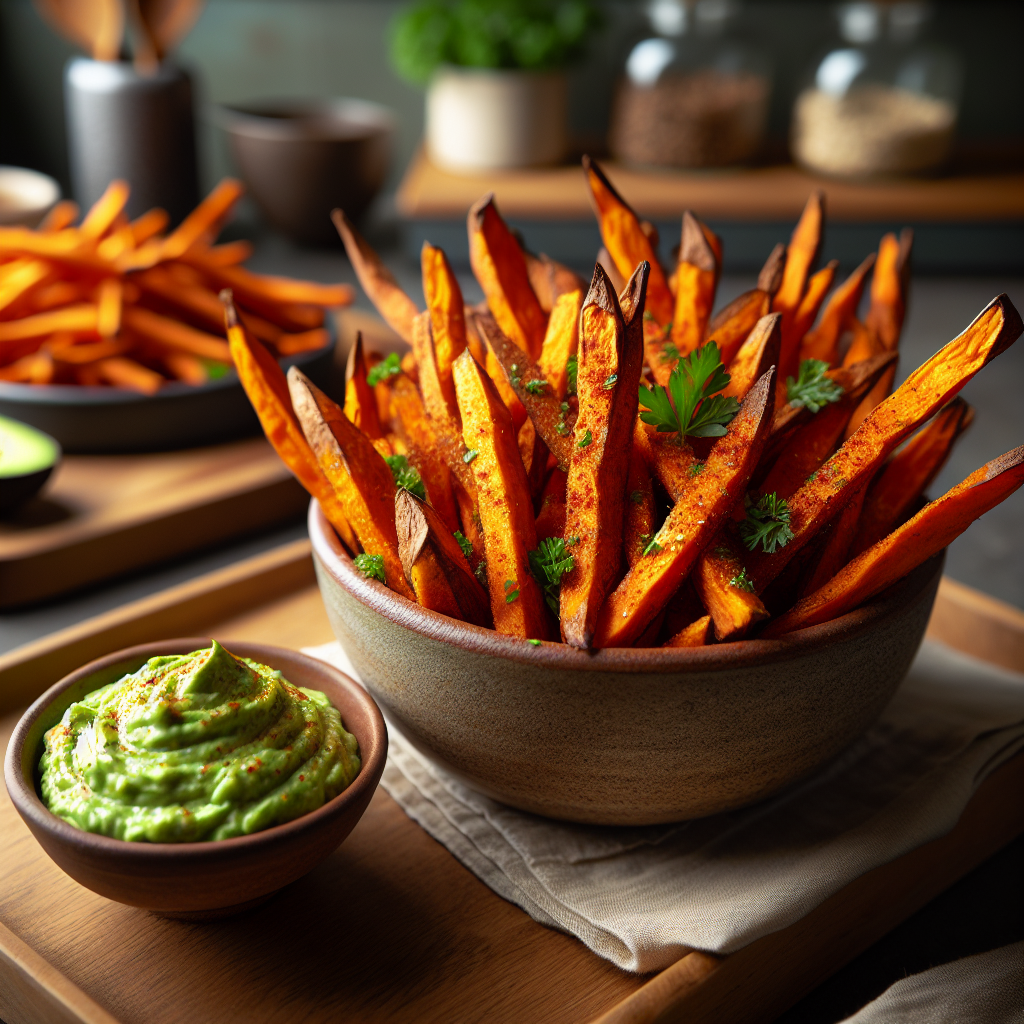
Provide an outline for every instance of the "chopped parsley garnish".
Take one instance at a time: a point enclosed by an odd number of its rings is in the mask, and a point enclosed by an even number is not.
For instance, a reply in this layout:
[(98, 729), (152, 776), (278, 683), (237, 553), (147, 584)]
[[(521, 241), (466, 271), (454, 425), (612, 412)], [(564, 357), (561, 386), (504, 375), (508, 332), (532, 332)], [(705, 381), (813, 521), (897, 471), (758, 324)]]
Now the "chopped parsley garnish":
[(657, 553), (661, 551), (662, 547), (655, 538), (652, 538), (646, 546), (643, 551), (644, 556)]
[(392, 376), (399, 374), (401, 371), (400, 358), (397, 353), (391, 353), (383, 360), (370, 369), (367, 375), (367, 382), (370, 386), (374, 386)]
[(664, 364), (672, 361), (680, 359), (681, 355), (675, 343), (670, 341), (665, 343), (660, 354), (659, 361)]
[(726, 433), (726, 426), (740, 409), (740, 403), (733, 397), (724, 397), (718, 394), (730, 382), (730, 375), (725, 372), (716, 342), (711, 341), (680, 361), (671, 373), (668, 389), (656, 384), (652, 390), (641, 384), (639, 390), (640, 418), (646, 423), (656, 426), (658, 432), (678, 432), (681, 436), (720, 437)]
[(543, 642), (539, 639), (531, 638), (527, 642), (535, 646), (541, 646)]
[(566, 365), (567, 381), (567, 394), (577, 394), (578, 358), (576, 354), (568, 356)]
[[(506, 593), (505, 600), (508, 605), (513, 602), (519, 597), (520, 591), (513, 580), (506, 580), (504, 587)], [(509, 589), (515, 587), (515, 589)]]
[(473, 571), (479, 582), (486, 588), (488, 584), (486, 560), (482, 558)]
[(629, 498), (631, 502), (636, 505), (643, 503), (644, 499), (644, 493), (640, 490), (635, 490), (630, 493)]
[(533, 394), (541, 394), (549, 385), (548, 380), (538, 379), (534, 379), (526, 382), (525, 387), (527, 391)]
[(478, 456), (479, 452), (475, 449), (468, 449), (462, 457), (464, 463), (469, 464)]
[(386, 583), (383, 555), (367, 553), (361, 553), (355, 557), (354, 562), (357, 569), (367, 578), (371, 578), (376, 579), (383, 583)]
[(587, 447), (592, 443), (593, 439), (591, 430), (588, 429), (585, 433), (581, 440), (577, 442), (577, 448), (583, 448)]
[(468, 562), (471, 562), (473, 552), (471, 542), (459, 531), (455, 531), (453, 535)]
[(402, 455), (393, 455), (384, 458), (390, 468), (396, 486), (403, 488), (422, 500), (426, 500), (425, 488), (418, 470), (410, 465), (406, 456)]
[(618, 374), (610, 374), (602, 384), (602, 389), (606, 390), (610, 390), (614, 388), (618, 379)]
[(542, 589), (546, 603), (557, 619), (559, 612), (559, 603), (560, 587), (562, 576), (574, 569), (574, 557), (566, 552), (566, 546), (578, 543), (578, 538), (568, 538), (548, 537), (540, 541), (537, 549), (528, 553), (530, 571)]
[(729, 581), (730, 585), (748, 592), (754, 592), (754, 584), (748, 577), (746, 568), (744, 567), (733, 577)]
[(774, 492), (764, 496), (755, 504), (747, 502), (746, 518), (739, 524), (739, 532), (749, 550), (755, 551), (760, 543), (763, 553), (772, 554), (778, 549), (785, 546), (794, 536), (790, 526), (790, 511), (785, 499), (779, 499)]
[(705, 463), (700, 462), (696, 462), (689, 467), (689, 476), (696, 476), (702, 473), (705, 468)]
[(797, 380), (788, 376), (786, 380), (787, 399), (790, 405), (796, 407), (804, 406), (815, 414), (827, 404), (837, 402), (844, 393), (841, 386), (826, 376), (829, 367), (826, 362), (814, 359), (805, 359), (800, 363)]

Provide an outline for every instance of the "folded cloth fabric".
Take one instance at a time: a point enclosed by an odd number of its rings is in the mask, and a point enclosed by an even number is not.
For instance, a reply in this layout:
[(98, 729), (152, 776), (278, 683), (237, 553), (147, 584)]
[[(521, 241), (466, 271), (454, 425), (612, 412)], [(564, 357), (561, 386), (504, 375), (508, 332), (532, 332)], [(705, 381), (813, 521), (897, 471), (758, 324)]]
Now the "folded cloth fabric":
[(924, 1024), (1024, 1024), (1024, 942), (1014, 944), (962, 959), (901, 979), (842, 1024), (890, 1024), (894, 1022), (920, 1022)]
[[(642, 973), (663, 969), (691, 948), (726, 954), (793, 923), (858, 876), (950, 831), (982, 779), (1024, 747), (1024, 678), (926, 640), (901, 687), (877, 723), (864, 736), (812, 778), (754, 806), (700, 820), (652, 827), (595, 827), (555, 821), (512, 809), (474, 792), (425, 759), (389, 721), (390, 751), (382, 785), (406, 812), (486, 884), (544, 924), (567, 931), (623, 969)], [(357, 677), (339, 645), (331, 644), (306, 650)]]

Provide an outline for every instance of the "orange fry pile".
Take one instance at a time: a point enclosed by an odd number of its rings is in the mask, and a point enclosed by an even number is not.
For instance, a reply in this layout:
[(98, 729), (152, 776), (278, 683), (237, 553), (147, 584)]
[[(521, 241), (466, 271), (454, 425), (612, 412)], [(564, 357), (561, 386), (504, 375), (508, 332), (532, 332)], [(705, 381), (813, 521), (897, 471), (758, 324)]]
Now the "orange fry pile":
[(324, 285), (251, 273), (240, 265), (252, 253), (249, 242), (212, 243), (244, 190), (239, 182), (226, 178), (169, 234), (168, 216), (155, 208), (131, 222), (124, 213), (130, 191), (124, 182), (115, 180), (76, 226), (77, 206), (68, 201), (57, 203), (37, 230), (0, 226), (0, 380), (30, 384), (110, 385), (152, 394), (171, 379), (198, 385), (222, 374), (231, 363), (218, 292), (225, 287), (233, 290), (243, 324), (280, 357), (323, 347), (329, 338), (323, 326), (324, 308), (352, 302), (352, 289), (346, 285)]
[[(488, 195), (472, 207), (468, 220), (471, 263), (486, 302), (468, 308), (444, 252), (425, 244), (422, 265), (426, 311), (421, 311), (339, 210), (333, 216), (362, 286), (383, 317), (412, 347), (402, 359), (367, 353), (358, 338), (349, 360), (343, 407), (292, 368), (286, 377), (225, 293), (230, 351), (270, 441), (324, 510), (363, 573), (434, 611), (538, 645), (559, 640), (577, 647), (691, 647), (756, 635), (774, 637), (847, 613), (923, 563), (1024, 482), (1024, 446), (995, 459), (932, 503), (922, 497), (974, 413), (957, 395), (965, 383), (1018, 338), (1024, 325), (1006, 295), (995, 298), (963, 332), (892, 390), (907, 296), (911, 234), (889, 235), (847, 280), (837, 283), (835, 262), (816, 270), (825, 218), (823, 195), (812, 195), (788, 244), (774, 249), (752, 290), (713, 313), (723, 251), (720, 240), (690, 212), (684, 213), (677, 265), (659, 265), (656, 234), (621, 198), (595, 162), (583, 160), (604, 243), (589, 286), (566, 267), (524, 250)], [(858, 318), (861, 295), (870, 284), (869, 312)]]

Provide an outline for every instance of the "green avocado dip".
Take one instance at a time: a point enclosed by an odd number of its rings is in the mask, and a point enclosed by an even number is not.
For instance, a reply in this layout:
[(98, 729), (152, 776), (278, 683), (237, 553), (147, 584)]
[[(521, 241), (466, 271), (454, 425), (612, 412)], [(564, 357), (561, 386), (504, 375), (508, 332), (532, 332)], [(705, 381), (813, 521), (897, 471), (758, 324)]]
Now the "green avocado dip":
[(186, 654), (151, 658), (140, 670), (93, 692), (69, 707), (59, 724), (45, 733), (45, 751), (40, 761), (42, 798), (52, 812), (82, 830), (129, 841), (180, 842), (223, 839), (251, 833), (295, 819), (322, 806), (350, 784), (361, 768), (356, 738), (344, 730), (339, 713), (320, 691), (293, 686), (268, 666), (233, 656), (214, 640), (211, 648)]

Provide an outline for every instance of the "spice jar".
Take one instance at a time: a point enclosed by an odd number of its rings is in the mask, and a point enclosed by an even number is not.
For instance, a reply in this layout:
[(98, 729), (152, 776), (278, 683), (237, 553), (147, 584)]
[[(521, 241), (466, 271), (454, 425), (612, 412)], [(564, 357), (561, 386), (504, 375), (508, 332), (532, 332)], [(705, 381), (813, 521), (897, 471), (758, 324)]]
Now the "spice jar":
[(613, 156), (628, 163), (681, 167), (714, 167), (745, 162), (757, 153), (764, 138), (771, 82), (770, 61), (762, 50), (742, 37), (738, 29), (739, 6), (731, 0), (652, 0), (646, 11), (655, 36), (644, 39), (631, 49), (613, 106), (609, 142)]
[(917, 1), (892, 3), (862, 2), (845, 4), (837, 10), (842, 43), (817, 63), (795, 103), (791, 132), (793, 158), (809, 169), (831, 175), (850, 177), (917, 174), (939, 167), (949, 155), (957, 118), (961, 79), (961, 63), (954, 53), (921, 39), (930, 13), (927, 3)]

